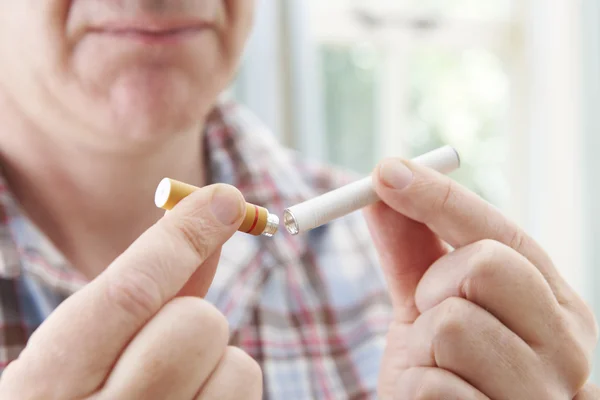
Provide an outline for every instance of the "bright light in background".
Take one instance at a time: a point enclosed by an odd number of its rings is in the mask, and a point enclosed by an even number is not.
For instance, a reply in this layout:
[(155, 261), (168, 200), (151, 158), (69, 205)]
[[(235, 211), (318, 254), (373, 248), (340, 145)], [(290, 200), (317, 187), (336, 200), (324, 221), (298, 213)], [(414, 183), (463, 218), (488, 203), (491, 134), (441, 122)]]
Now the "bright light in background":
[(505, 168), (509, 136), (511, 91), (509, 68), (510, 64), (511, 4), (509, 0), (482, 1), (474, 0), (416, 1), (380, 0), (367, 2), (347, 0), (323, 1), (314, 0), (310, 3), (313, 33), (319, 49), (328, 161), (367, 174), (381, 157), (390, 155), (415, 156), (447, 143), (457, 147), (464, 156), (465, 163), (455, 178), (491, 202), (504, 208), (510, 195)]
[(419, 12), (437, 12), (449, 17), (497, 19), (509, 19), (511, 10), (512, 0), (424, 0), (426, 1), (414, 0), (404, 1), (384, 0), (380, 2), (389, 4), (398, 3), (404, 4), (405, 9), (412, 10)]
[(450, 143), (460, 150), (464, 162), (460, 172), (455, 173), (456, 178), (487, 199), (499, 206), (504, 206), (509, 195), (507, 180), (503, 172), (507, 151), (505, 131), (508, 127), (510, 94), (508, 76), (497, 56), (486, 48), (462, 50), (458, 51), (429, 46), (414, 51), (410, 65), (410, 97), (408, 115), (410, 123), (408, 127), (407, 140), (411, 155), (417, 155), (444, 143)]

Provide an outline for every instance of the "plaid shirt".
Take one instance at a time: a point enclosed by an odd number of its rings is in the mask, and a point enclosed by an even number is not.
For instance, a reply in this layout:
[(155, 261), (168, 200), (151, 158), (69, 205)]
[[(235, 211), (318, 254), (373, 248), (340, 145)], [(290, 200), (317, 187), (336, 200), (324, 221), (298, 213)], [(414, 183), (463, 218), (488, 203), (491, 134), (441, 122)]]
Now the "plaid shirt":
[[(379, 368), (391, 311), (390, 303), (368, 232), (361, 216), (352, 215), (301, 236), (294, 237), (282, 232), (269, 239), (238, 233), (225, 245), (215, 280), (206, 298), (228, 318), (232, 334), (231, 344), (241, 347), (262, 365), (265, 382), (265, 397), (275, 399), (352, 399), (375, 398)], [(234, 104), (221, 104), (211, 115), (205, 131), (206, 157), (212, 181), (232, 184), (239, 188), (249, 202), (264, 206), (281, 216), (284, 208), (346, 183), (348, 174), (302, 161), (295, 153), (279, 147), (272, 136), (249, 112)], [(5, 184), (0, 181), (0, 369), (18, 356), (32, 333), (64, 299), (88, 283), (22, 212)]]

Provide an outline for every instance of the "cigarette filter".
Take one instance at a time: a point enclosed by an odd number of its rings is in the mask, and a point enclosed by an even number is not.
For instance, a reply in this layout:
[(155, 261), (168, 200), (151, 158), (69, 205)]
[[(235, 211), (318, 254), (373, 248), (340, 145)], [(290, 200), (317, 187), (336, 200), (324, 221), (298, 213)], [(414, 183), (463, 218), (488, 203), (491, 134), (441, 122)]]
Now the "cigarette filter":
[[(244, 219), (238, 230), (255, 236), (264, 236), (271, 237), (278, 231), (279, 223), (279, 219), (276, 215), (269, 213), (267, 209), (250, 203), (246, 203), (246, 210)], [(171, 210), (183, 199), (199, 188), (195, 186), (191, 185), (168, 178), (164, 178), (158, 185), (155, 195), (155, 203), (157, 207), (167, 210)]]
[[(293, 235), (306, 232), (372, 204), (380, 200), (373, 187), (372, 177), (368, 177), (289, 208), (284, 211), (284, 224), (288, 232)], [(416, 158), (412, 161), (446, 174), (460, 168), (460, 157), (457, 151), (448, 145)]]

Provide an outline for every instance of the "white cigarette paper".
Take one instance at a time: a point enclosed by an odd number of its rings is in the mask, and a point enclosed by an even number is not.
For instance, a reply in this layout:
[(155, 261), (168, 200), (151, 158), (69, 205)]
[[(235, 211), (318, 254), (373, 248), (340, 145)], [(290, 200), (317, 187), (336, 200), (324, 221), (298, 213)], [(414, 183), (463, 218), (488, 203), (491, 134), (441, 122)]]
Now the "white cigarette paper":
[[(284, 210), (284, 224), (288, 232), (293, 235), (307, 232), (353, 212), (375, 203), (380, 200), (373, 187), (372, 177), (368, 177), (350, 184)], [(433, 169), (447, 175), (460, 167), (460, 157), (457, 151), (449, 146), (445, 146), (411, 160), (419, 164)]]

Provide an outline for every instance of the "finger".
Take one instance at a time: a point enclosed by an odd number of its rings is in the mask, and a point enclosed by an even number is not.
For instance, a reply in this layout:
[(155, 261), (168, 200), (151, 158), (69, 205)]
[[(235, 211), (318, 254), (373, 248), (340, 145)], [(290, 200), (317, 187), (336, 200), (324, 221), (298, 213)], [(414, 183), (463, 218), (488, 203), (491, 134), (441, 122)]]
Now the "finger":
[(396, 211), (426, 225), (442, 239), (457, 248), (486, 239), (498, 241), (514, 249), (523, 255), (542, 272), (560, 302), (566, 302), (574, 295), (551, 263), (549, 258), (540, 246), (516, 225), (503, 216), (501, 212), (473, 193), (462, 187), (449, 178), (429, 169), (410, 162), (403, 162), (397, 159), (390, 159), (381, 163), (373, 174), (374, 187), (381, 199)]
[(433, 234), (429, 228), (398, 213), (382, 202), (380, 202), (365, 209), (364, 214), (384, 271), (394, 306), (395, 321), (409, 323), (414, 321), (419, 314), (415, 304), (415, 291), (418, 283), (426, 270), (433, 262), (446, 253), (443, 243)]
[(596, 386), (591, 384), (587, 384), (574, 398), (573, 400), (595, 400), (600, 399), (600, 388)]
[(173, 300), (165, 305), (153, 319), (145, 326), (124, 351), (99, 394), (98, 399), (164, 399), (168, 398), (191, 399), (216, 368), (225, 351), (229, 337), (227, 323), (224, 317), (212, 306), (203, 300), (192, 297), (182, 297)]
[(394, 390), (396, 379), (404, 364), (406, 336), (410, 329), (410, 325), (417, 317), (419, 313), (415, 303), (415, 293), (417, 285), (426, 269), (437, 259), (447, 252), (443, 243), (433, 234), (429, 228), (398, 213), (382, 202), (370, 206), (364, 212), (386, 279), (393, 304), (394, 316), (394, 321), (389, 330), (385, 353), (382, 362), (382, 373), (379, 378), (379, 386), (382, 392), (390, 392)]
[[(98, 388), (119, 355), (131, 338), (161, 307), (178, 293), (198, 268), (227, 240), (231, 237), (241, 222), (243, 211), (243, 198), (237, 189), (224, 185), (215, 185), (196, 191), (185, 199), (170, 213), (146, 232), (102, 274), (90, 284), (64, 302), (34, 334), (25, 350), (22, 358), (26, 358), (31, 352), (31, 363), (27, 363), (26, 375), (33, 381), (52, 382), (52, 388), (40, 388), (63, 398), (84, 397)], [(54, 379), (48, 379), (47, 370), (52, 370)], [(213, 278), (210, 270), (206, 279)]]
[(564, 398), (569, 398), (569, 390), (561, 380), (547, 378), (555, 375), (528, 345), (485, 310), (461, 298), (450, 298), (434, 308), (421, 315), (414, 324), (407, 347), (409, 364), (406, 369), (413, 367), (438, 367), (449, 371), (458, 376), (489, 397), (498, 400), (518, 400)]
[(241, 398), (249, 400), (260, 400), (262, 397), (262, 373), (258, 364), (248, 355), (238, 348), (234, 347), (228, 347), (225, 352), (218, 366), (197, 396), (196, 400), (236, 400)]
[(450, 372), (439, 368), (423, 368), (417, 367), (408, 369), (401, 374), (397, 384), (397, 390), (394, 398), (400, 400), (464, 400), (489, 400), (489, 398), (466, 382)]
[(220, 247), (212, 253), (202, 265), (202, 267), (197, 269), (192, 275), (185, 285), (180, 291), (177, 296), (184, 296), (204, 297), (208, 291), (212, 283), (219, 261), (222, 249)]
[(547, 346), (555, 342), (557, 333), (565, 330), (563, 312), (542, 274), (524, 257), (510, 248), (498, 242), (486, 240), (459, 249), (439, 259), (427, 270), (417, 288), (415, 299), (419, 311), (423, 313), (435, 307), (450, 297), (462, 297), (488, 311), (507, 327), (532, 346)]
[(416, 291), (416, 303), (421, 313), (425, 313), (443, 302), (446, 298), (461, 297), (477, 305), (491, 314), (546, 359), (567, 387), (578, 388), (588, 379), (590, 358), (596, 343), (595, 330), (585, 327), (580, 327), (575, 323), (571, 314), (566, 312), (558, 303), (542, 274), (524, 257), (512, 249), (498, 242), (486, 240), (459, 249), (438, 260), (425, 274)]

